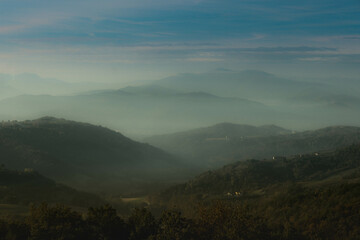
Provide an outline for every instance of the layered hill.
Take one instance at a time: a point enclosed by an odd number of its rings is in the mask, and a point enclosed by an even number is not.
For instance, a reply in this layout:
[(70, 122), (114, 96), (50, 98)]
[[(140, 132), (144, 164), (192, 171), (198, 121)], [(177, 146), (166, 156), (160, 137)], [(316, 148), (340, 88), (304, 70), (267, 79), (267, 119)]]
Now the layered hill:
[(19, 171), (9, 170), (2, 167), (0, 169), (0, 204), (6, 204), (27, 205), (30, 203), (40, 203), (44, 202), (53, 203), (59, 203), (73, 206), (86, 207), (103, 204), (105, 203), (101, 198), (93, 194), (78, 191), (63, 184), (59, 184), (52, 180), (41, 175), (33, 170), (27, 169), (23, 171)]
[(171, 153), (188, 158), (202, 166), (214, 167), (223, 165), (238, 160), (243, 160), (253, 158), (259, 159), (268, 158), (275, 156), (282, 156), (308, 153), (316, 151), (324, 151), (346, 146), (351, 144), (360, 142), (360, 128), (356, 127), (337, 126), (324, 128), (317, 130), (301, 132), (296, 133), (276, 126), (267, 126), (257, 127), (245, 125), (229, 124), (219, 124), (206, 128), (196, 129), (189, 131), (172, 134), (155, 136), (146, 139), (147, 142)]
[[(183, 184), (172, 187), (151, 199), (153, 207), (168, 208), (174, 208), (181, 211), (186, 215), (196, 217), (200, 215), (208, 221), (213, 229), (220, 227), (220, 233), (225, 231), (234, 224), (245, 220), (250, 223), (244, 228), (251, 228), (255, 223), (249, 219), (255, 218), (273, 229), (278, 229), (275, 234), (282, 233), (273, 239), (357, 239), (359, 232), (358, 226), (360, 205), (360, 143), (331, 152), (315, 152), (310, 154), (282, 157), (265, 160), (250, 160), (237, 162), (213, 171), (206, 172)], [(244, 215), (238, 218), (233, 217), (240, 213)]]
[[(261, 125), (271, 123), (293, 129), (304, 129), (317, 128), (334, 125), (357, 125), (360, 114), (358, 106), (360, 93), (352, 82), (334, 85), (335, 83), (298, 80), (283, 78), (269, 73), (251, 70), (237, 72), (233, 71), (215, 71), (198, 74), (182, 74), (151, 82), (147, 84), (122, 88), (106, 85), (97, 88), (91, 84), (86, 84), (88, 89), (109, 89), (80, 93), (71, 89), (85, 89), (53, 79), (44, 79), (31, 75), (17, 76), (13, 78), (6, 76), (0, 77), (0, 118), (21, 120), (37, 118), (46, 115), (63, 117), (80, 121), (104, 125), (114, 129), (120, 130), (133, 137), (148, 136), (173, 132), (215, 124), (221, 122), (240, 122)], [(12, 88), (17, 93), (12, 93)]]
[[(45, 117), (33, 121), (13, 122), (2, 122), (0, 129), (0, 143), (1, 163), (10, 168), (21, 170), (25, 168), (32, 168), (49, 177), (82, 189), (95, 190), (104, 189), (111, 186), (116, 189), (131, 188), (131, 183), (151, 180), (156, 181), (171, 176), (170, 181), (176, 179), (184, 168), (174, 157), (152, 146), (133, 141), (119, 133), (103, 127), (82, 123), (49, 117)], [(178, 171), (178, 175), (173, 173)]]
[(179, 91), (205, 91), (217, 95), (232, 97), (236, 97), (241, 96), (245, 98), (255, 100), (260, 102), (269, 100), (283, 102), (283, 105), (289, 104), (291, 99), (291, 105), (301, 104), (320, 105), (325, 106), (331, 102), (353, 104), (358, 102), (359, 89), (352, 87), (359, 83), (344, 80), (343, 84), (339, 84), (340, 82), (309, 81), (297, 79), (297, 80), (281, 77), (267, 72), (256, 70), (232, 71), (223, 71), (219, 70), (204, 73), (192, 74), (180, 74), (155, 81), (159, 86), (175, 89)]
[[(308, 129), (316, 127), (317, 128), (334, 125), (357, 125), (360, 112), (358, 108), (360, 89), (354, 81), (337, 81), (333, 82), (329, 81), (319, 81), (287, 78), (279, 76), (266, 72), (255, 70), (233, 71), (224, 71), (220, 70), (203, 73), (189, 74), (179, 74), (153, 82), (158, 85), (167, 88), (171, 88), (180, 91), (204, 91), (216, 95), (227, 97), (239, 97), (263, 103), (271, 107), (273, 111), (287, 114), (268, 116), (262, 117), (268, 121), (264, 122), (260, 122), (261, 118), (253, 121), (240, 121), (260, 125), (270, 123), (274, 123), (289, 128)], [(247, 116), (247, 112), (243, 112), (243, 116)], [(234, 121), (229, 118), (224, 121)]]
[[(326, 91), (329, 93), (339, 92), (349, 90), (342, 86), (335, 86), (323, 83), (294, 80), (277, 76), (267, 72), (255, 70), (245, 70), (243, 71), (212, 71), (203, 73), (191, 74), (180, 74), (155, 81), (155, 83), (163, 87), (170, 88), (182, 91), (204, 91), (218, 95), (232, 97), (242, 96), (245, 98), (252, 99), (260, 101), (265, 100), (275, 100), (284, 99), (305, 91), (313, 93)], [(356, 91), (352, 91), (352, 93), (356, 93)]]
[(227, 165), (217, 170), (205, 172), (184, 184), (178, 185), (167, 190), (162, 193), (162, 198), (167, 200), (179, 198), (187, 198), (191, 196), (201, 196), (205, 198), (214, 198), (252, 196), (262, 196), (273, 192), (274, 188), (285, 185), (301, 184), (308, 187), (321, 186), (328, 186), (341, 184), (360, 183), (360, 145), (358, 144), (331, 152), (316, 153), (284, 157), (266, 160), (250, 160), (237, 162), (233, 164)]
[(135, 86), (121, 89), (90, 92), (71, 96), (25, 95), (10, 98), (0, 101), (0, 112), (11, 119), (31, 119), (46, 115), (63, 117), (79, 121), (95, 123), (108, 126), (113, 129), (125, 130), (135, 135), (152, 135), (160, 133), (179, 131), (199, 126), (214, 124), (218, 122), (240, 120), (262, 124), (273, 122), (278, 118), (289, 119), (291, 115), (275, 111), (270, 107), (255, 101), (249, 100), (240, 96), (236, 97), (223, 97), (203, 91), (178, 91), (154, 85)]

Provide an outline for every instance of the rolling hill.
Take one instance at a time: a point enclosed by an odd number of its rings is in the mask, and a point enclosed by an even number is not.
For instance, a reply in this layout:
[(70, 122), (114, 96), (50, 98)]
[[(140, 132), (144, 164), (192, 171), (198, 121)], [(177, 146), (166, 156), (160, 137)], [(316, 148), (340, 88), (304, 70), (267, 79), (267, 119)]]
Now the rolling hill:
[(98, 206), (96, 205), (104, 204), (104, 200), (93, 194), (78, 191), (62, 184), (59, 184), (52, 180), (41, 175), (33, 170), (27, 169), (20, 171), (9, 170), (2, 167), (0, 169), (0, 204), (6, 204), (27, 205), (31, 203), (38, 203), (47, 202), (52, 204), (57, 203), (80, 207)]
[[(349, 82), (344, 80), (343, 84), (338, 84), (343, 81), (330, 82), (311, 80), (285, 78), (266, 72), (255, 70), (233, 71), (222, 71), (220, 70), (203, 73), (191, 74), (180, 74), (155, 81), (153, 82), (161, 87), (170, 88), (179, 91), (203, 91), (212, 94), (225, 97), (239, 97), (265, 104), (273, 110), (275, 115), (268, 115), (261, 117), (255, 121), (247, 121), (231, 120), (230, 118), (223, 120), (229, 122), (241, 122), (262, 125), (271, 123), (294, 129), (308, 129), (319, 128), (334, 125), (353, 125), (357, 126), (360, 124), (355, 119), (360, 118), (360, 112), (358, 106), (360, 92), (359, 88), (355, 88), (353, 82)], [(265, 122), (260, 122), (261, 118), (268, 120)], [(247, 111), (242, 113), (247, 116)]]
[(0, 112), (11, 119), (23, 120), (37, 118), (46, 115), (63, 117), (80, 121), (103, 125), (134, 135), (152, 135), (162, 133), (178, 131), (199, 126), (214, 124), (218, 122), (242, 120), (246, 122), (264, 123), (267, 121), (272, 122), (279, 118), (288, 119), (294, 116), (276, 111), (263, 104), (242, 98), (221, 97), (201, 91), (179, 92), (152, 85), (150, 86), (129, 87), (123, 89), (103, 91), (89, 92), (73, 96), (27, 95), (10, 98), (0, 101)]
[(278, 188), (285, 185), (301, 184), (308, 187), (323, 186), (327, 186), (352, 183), (360, 183), (360, 145), (357, 144), (334, 151), (290, 156), (267, 160), (254, 160), (240, 161), (223, 167), (213, 171), (208, 171), (183, 184), (175, 186), (163, 192), (161, 196), (169, 201), (192, 196), (201, 195), (205, 198), (216, 198), (248, 196), (262, 196), (274, 193), (274, 189)]
[(243, 160), (253, 158), (259, 159), (268, 158), (275, 156), (283, 156), (297, 154), (302, 154), (317, 151), (331, 150), (337, 148), (360, 142), (360, 128), (356, 127), (337, 126), (324, 128), (317, 130), (294, 133), (276, 126), (269, 126), (255, 127), (246, 125), (226, 124), (219, 124), (206, 128), (202, 128), (189, 131), (172, 134), (155, 136), (146, 139), (147, 142), (162, 149), (179, 156), (190, 159), (201, 166), (214, 167), (218, 167), (237, 160)]
[[(220, 225), (220, 232), (225, 232), (235, 223), (243, 221), (249, 221), (245, 228), (251, 228), (255, 223), (249, 219), (257, 219), (271, 228), (279, 230), (272, 231), (274, 235), (281, 234), (273, 239), (357, 239), (359, 235), (358, 225), (360, 205), (360, 144), (355, 144), (335, 151), (284, 157), (272, 160), (254, 160), (242, 161), (228, 165), (216, 170), (206, 172), (183, 184), (172, 187), (152, 198), (153, 207), (170, 208), (180, 211), (189, 216), (205, 218), (212, 228), (217, 230)], [(240, 218), (235, 218), (236, 214), (242, 214)], [(253, 239), (261, 239), (257, 237)]]
[(78, 188), (94, 191), (105, 191), (110, 188), (119, 192), (126, 189), (130, 192), (136, 192), (140, 184), (149, 184), (149, 181), (160, 181), (168, 178), (169, 182), (182, 178), (188, 169), (172, 156), (152, 146), (133, 141), (121, 134), (103, 127), (82, 123), (49, 117), (45, 117), (32, 121), (14, 122), (2, 122), (0, 129), (0, 143), (1, 163), (10, 168), (21, 170), (25, 168), (33, 168), (46, 176)]

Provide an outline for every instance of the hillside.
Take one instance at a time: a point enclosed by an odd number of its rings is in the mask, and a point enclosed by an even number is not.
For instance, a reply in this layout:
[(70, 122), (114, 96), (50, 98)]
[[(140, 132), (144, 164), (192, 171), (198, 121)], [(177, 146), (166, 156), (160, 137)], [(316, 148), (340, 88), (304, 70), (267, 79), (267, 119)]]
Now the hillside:
[(33, 170), (27, 169), (23, 171), (19, 171), (9, 170), (2, 167), (0, 169), (0, 204), (6, 204), (27, 205), (30, 203), (40, 203), (44, 202), (53, 203), (58, 203), (80, 207), (86, 207), (103, 204), (105, 202), (99, 197), (89, 193), (81, 192), (61, 184), (59, 184), (52, 180), (41, 175)]
[(268, 158), (275, 156), (281, 156), (308, 153), (316, 151), (321, 151), (330, 150), (341, 147), (360, 142), (360, 128), (356, 127), (337, 126), (324, 128), (317, 130), (294, 133), (290, 131), (274, 126), (268, 126), (256, 127), (244, 125), (228, 124), (220, 124), (214, 126), (183, 132), (173, 134), (156, 136), (146, 139), (147, 142), (155, 146), (177, 155), (188, 158), (202, 166), (212, 167), (221, 166), (236, 160), (243, 160), (253, 158), (259, 159)]
[(13, 122), (2, 122), (0, 129), (0, 143), (1, 163), (10, 168), (15, 169), (33, 168), (46, 176), (82, 189), (95, 190), (105, 190), (110, 187), (114, 189), (121, 190), (132, 188), (132, 185), (151, 181), (159, 181), (169, 176), (169, 182), (181, 177), (182, 172), (186, 169), (174, 157), (152, 146), (133, 141), (121, 134), (103, 127), (49, 117), (45, 117), (33, 121)]
[(253, 225), (255, 219), (268, 226), (274, 235), (281, 234), (273, 239), (356, 239), (359, 235), (358, 223), (359, 219), (360, 183), (360, 143), (334, 151), (284, 157), (266, 160), (247, 160), (228, 165), (216, 170), (206, 172), (183, 184), (172, 187), (157, 195), (152, 197), (153, 208), (181, 210), (185, 215), (193, 217), (204, 217), (214, 231), (209, 236), (216, 234), (227, 236), (230, 229), (238, 229), (237, 222), (247, 222), (245, 229)]
[(314, 187), (353, 183), (360, 183), (360, 145), (358, 144), (331, 152), (317, 153), (284, 157), (268, 160), (253, 160), (241, 161), (228, 165), (216, 170), (206, 172), (183, 184), (175, 186), (163, 192), (160, 196), (165, 202), (169, 201), (173, 201), (177, 202), (176, 199), (190, 199), (195, 196), (199, 199), (206, 199), (230, 197), (264, 197), (273, 194), (275, 190), (285, 194), (284, 186), (298, 184), (312, 188)]
[(291, 131), (274, 125), (266, 125), (258, 127), (242, 124), (224, 123), (220, 123), (212, 126), (172, 134), (160, 135), (154, 136), (146, 139), (147, 141), (159, 144), (163, 144), (169, 140), (174, 141), (184, 141), (185, 139), (191, 141), (200, 141), (209, 138), (220, 138), (228, 136), (228, 138), (245, 137), (260, 137), (291, 133)]

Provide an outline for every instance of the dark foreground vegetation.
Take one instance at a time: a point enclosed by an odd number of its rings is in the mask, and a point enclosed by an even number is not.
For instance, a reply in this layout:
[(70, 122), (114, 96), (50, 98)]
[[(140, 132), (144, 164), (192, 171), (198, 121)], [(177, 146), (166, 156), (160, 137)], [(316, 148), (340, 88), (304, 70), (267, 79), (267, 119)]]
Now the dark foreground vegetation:
[(93, 208), (89, 208), (87, 214), (82, 214), (62, 205), (49, 205), (44, 203), (36, 206), (32, 206), (27, 217), (17, 219), (3, 218), (0, 222), (0, 239), (9, 240), (37, 240), (50, 239), (63, 240), (82, 239), (93, 240), (128, 239), (135, 240), (148, 239), (171, 240), (189, 239), (218, 240), (287, 239), (291, 240), (346, 239), (359, 239), (360, 233), (360, 183), (349, 183), (314, 189), (306, 188), (294, 185), (282, 193), (259, 200), (240, 200), (229, 199), (217, 200), (197, 207), (192, 218), (184, 218), (179, 211), (163, 211), (156, 219), (149, 209), (134, 209), (131, 215), (125, 219), (117, 215), (116, 210), (109, 205)]
[(98, 206), (104, 204), (105, 202), (102, 198), (94, 194), (79, 191), (62, 184), (57, 183), (50, 179), (43, 176), (37, 172), (31, 169), (26, 169), (23, 171), (10, 170), (0, 165), (0, 204), (8, 204), (26, 206), (32, 203), (40, 203), (45, 200), (49, 203), (59, 203), (74, 206), (81, 207)]
[[(327, 240), (360, 239), (360, 146), (358, 144), (333, 152), (269, 160), (251, 161), (230, 165), (213, 172), (203, 174), (189, 182), (169, 189), (158, 196), (154, 196), (148, 208), (134, 209), (125, 217), (118, 214), (115, 208), (109, 205), (90, 207), (87, 212), (61, 205), (43, 203), (31, 206), (27, 216), (11, 217), (3, 217), (0, 221), (0, 239), (9, 240), (69, 240), (73, 239), (100, 240), (121, 239), (140, 240), (144, 239), (155, 240), (186, 240), (190, 239), (209, 240), (272, 240)], [(3, 169), (8, 178), (41, 178), (35, 173), (13, 172)], [(7, 191), (14, 185), (7, 184)]]

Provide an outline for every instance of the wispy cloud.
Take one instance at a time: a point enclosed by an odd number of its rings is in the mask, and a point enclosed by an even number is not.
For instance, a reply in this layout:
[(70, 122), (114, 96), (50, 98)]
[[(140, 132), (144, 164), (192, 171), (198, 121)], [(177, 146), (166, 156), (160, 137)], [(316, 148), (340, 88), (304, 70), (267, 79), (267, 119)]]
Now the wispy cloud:
[(301, 46), (296, 46), (298, 47), (267, 47), (247, 48), (241, 48), (237, 49), (240, 51), (255, 52), (260, 52), (267, 53), (265, 52), (281, 53), (285, 53), (298, 52), (302, 53), (307, 52), (315, 52), (332, 51), (336, 51), (337, 49), (338, 48), (322, 47), (321, 47)]
[(0, 26), (0, 34), (7, 34), (11, 33), (18, 32), (18, 31), (26, 28), (26, 25), (9, 25), (7, 26)]
[(339, 58), (337, 57), (310, 57), (306, 58), (299, 58), (300, 61), (315, 62), (332, 62), (339, 61)]
[(324, 64), (340, 64), (347, 63), (348, 68), (353, 67), (352, 63), (357, 63), (359, 59), (355, 54), (360, 54), (360, 10), (358, 0), (330, 1), (325, 2), (321, 0), (305, 1), (296, 0), (292, 1), (242, 0), (171, 0), (136, 1), (124, 0), (61, 0), (46, 1), (40, 0), (25, 1), (21, 0), (0, 0), (0, 56), (10, 56), (12, 68), (28, 70), (39, 69), (45, 71), (52, 68), (56, 70), (60, 66), (70, 73), (78, 71), (82, 74), (89, 76), (85, 69), (116, 72), (118, 67), (124, 67), (124, 71), (142, 72), (146, 68), (165, 71), (167, 66), (174, 71), (187, 71), (201, 66), (218, 67), (231, 67), (248, 66), (255, 69), (259, 64), (283, 66), (290, 63), (303, 64), (319, 63)]
[[(353, 34), (351, 35), (337, 35), (325, 36), (317, 37), (313, 38), (314, 41), (325, 42), (327, 42), (337, 40), (360, 40), (360, 34)], [(360, 23), (359, 24), (360, 26)]]
[(211, 58), (207, 57), (207, 58), (205, 57), (201, 57), (203, 58), (187, 58), (186, 60), (190, 62), (220, 62), (225, 60), (223, 59), (215, 58)]

